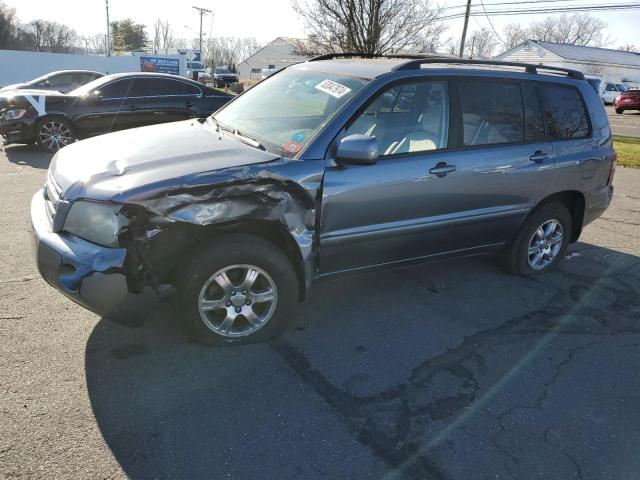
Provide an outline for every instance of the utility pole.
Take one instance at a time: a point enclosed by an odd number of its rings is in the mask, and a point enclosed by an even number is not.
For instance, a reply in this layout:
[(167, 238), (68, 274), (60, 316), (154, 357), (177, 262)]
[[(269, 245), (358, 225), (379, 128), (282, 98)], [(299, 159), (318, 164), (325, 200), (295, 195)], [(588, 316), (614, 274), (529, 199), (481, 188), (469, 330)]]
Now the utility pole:
[(109, 0), (105, 0), (106, 8), (107, 33), (106, 36), (106, 53), (107, 57), (111, 57), (110, 40), (110, 30), (109, 9)]
[(200, 7), (193, 6), (192, 8), (198, 11), (200, 16), (200, 20), (199, 41), (199, 48), (201, 53), (202, 53), (203, 35), (203, 30), (202, 32), (203, 26), (203, 16), (207, 13), (212, 13), (212, 11), (208, 9)]
[(467, 31), (468, 23), (470, 14), (471, 0), (467, 0), (466, 10), (463, 30), (460, 47), (459, 56), (461, 58), (463, 57)]

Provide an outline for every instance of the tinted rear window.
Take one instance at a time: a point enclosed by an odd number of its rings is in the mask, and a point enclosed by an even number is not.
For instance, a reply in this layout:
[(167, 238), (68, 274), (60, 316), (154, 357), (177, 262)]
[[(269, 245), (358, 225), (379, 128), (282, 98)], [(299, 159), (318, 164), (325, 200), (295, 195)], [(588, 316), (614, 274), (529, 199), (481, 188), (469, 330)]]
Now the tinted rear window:
[(177, 80), (169, 79), (153, 79), (153, 95), (163, 96), (168, 95), (196, 95), (200, 93), (200, 89), (189, 83)]
[(544, 112), (549, 135), (551, 139), (571, 139), (588, 137), (591, 132), (587, 114), (584, 103), (580, 94), (576, 88), (556, 85), (541, 85), (540, 90), (542, 95), (544, 106)]
[(520, 142), (524, 142), (524, 119), (522, 94), (519, 83), (487, 81), (477, 80), (463, 80), (459, 83), (463, 120), (464, 145), (468, 146)]

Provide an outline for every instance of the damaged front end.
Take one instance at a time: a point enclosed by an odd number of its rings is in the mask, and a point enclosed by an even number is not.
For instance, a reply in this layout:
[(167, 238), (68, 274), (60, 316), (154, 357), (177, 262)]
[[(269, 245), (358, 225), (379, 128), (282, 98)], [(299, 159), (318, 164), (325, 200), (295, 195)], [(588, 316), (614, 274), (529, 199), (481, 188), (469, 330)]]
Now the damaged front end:
[[(279, 243), (294, 263), (303, 290), (309, 285), (315, 266), (315, 221), (316, 201), (322, 177), (322, 169), (314, 173), (303, 161), (279, 160), (268, 164), (260, 164), (192, 174), (130, 189), (109, 197), (109, 205), (116, 206), (117, 236), (111, 244), (65, 227), (72, 217), (75, 202), (82, 202), (86, 195), (86, 188), (81, 184), (71, 185), (65, 193), (65, 200), (56, 197), (56, 189), (49, 186), (34, 196), (32, 207), (33, 234), (38, 264), (42, 276), (52, 285), (83, 306), (105, 317), (129, 324), (141, 323), (148, 314), (149, 304), (163, 298), (175, 288), (176, 271), (186, 264), (190, 255), (204, 246), (215, 245), (215, 237), (229, 231), (251, 231)], [(294, 177), (281, 175), (285, 163), (287, 174), (295, 172)]]

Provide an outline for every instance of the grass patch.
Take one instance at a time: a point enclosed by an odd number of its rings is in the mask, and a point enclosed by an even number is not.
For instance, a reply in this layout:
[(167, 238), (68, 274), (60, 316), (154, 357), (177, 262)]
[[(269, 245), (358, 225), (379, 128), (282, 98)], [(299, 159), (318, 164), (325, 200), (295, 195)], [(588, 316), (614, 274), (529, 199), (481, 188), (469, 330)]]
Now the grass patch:
[(614, 147), (618, 155), (617, 164), (627, 167), (640, 168), (640, 138), (613, 136)]

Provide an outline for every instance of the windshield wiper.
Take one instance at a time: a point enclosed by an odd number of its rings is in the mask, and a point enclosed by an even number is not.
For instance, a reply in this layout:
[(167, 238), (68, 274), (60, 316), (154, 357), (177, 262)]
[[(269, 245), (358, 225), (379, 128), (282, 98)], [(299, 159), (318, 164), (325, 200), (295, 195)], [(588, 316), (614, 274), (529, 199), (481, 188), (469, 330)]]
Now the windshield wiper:
[(234, 136), (244, 143), (259, 149), (264, 150), (266, 151), (266, 147), (261, 143), (255, 139), (254, 139), (243, 134), (238, 130), (233, 128), (233, 132)]
[(250, 137), (243, 134), (236, 128), (220, 123), (212, 114), (210, 117), (213, 121), (218, 131), (225, 131), (229, 132), (235, 136), (239, 140), (246, 144), (259, 149), (266, 151), (266, 147), (261, 143), (255, 139)]

